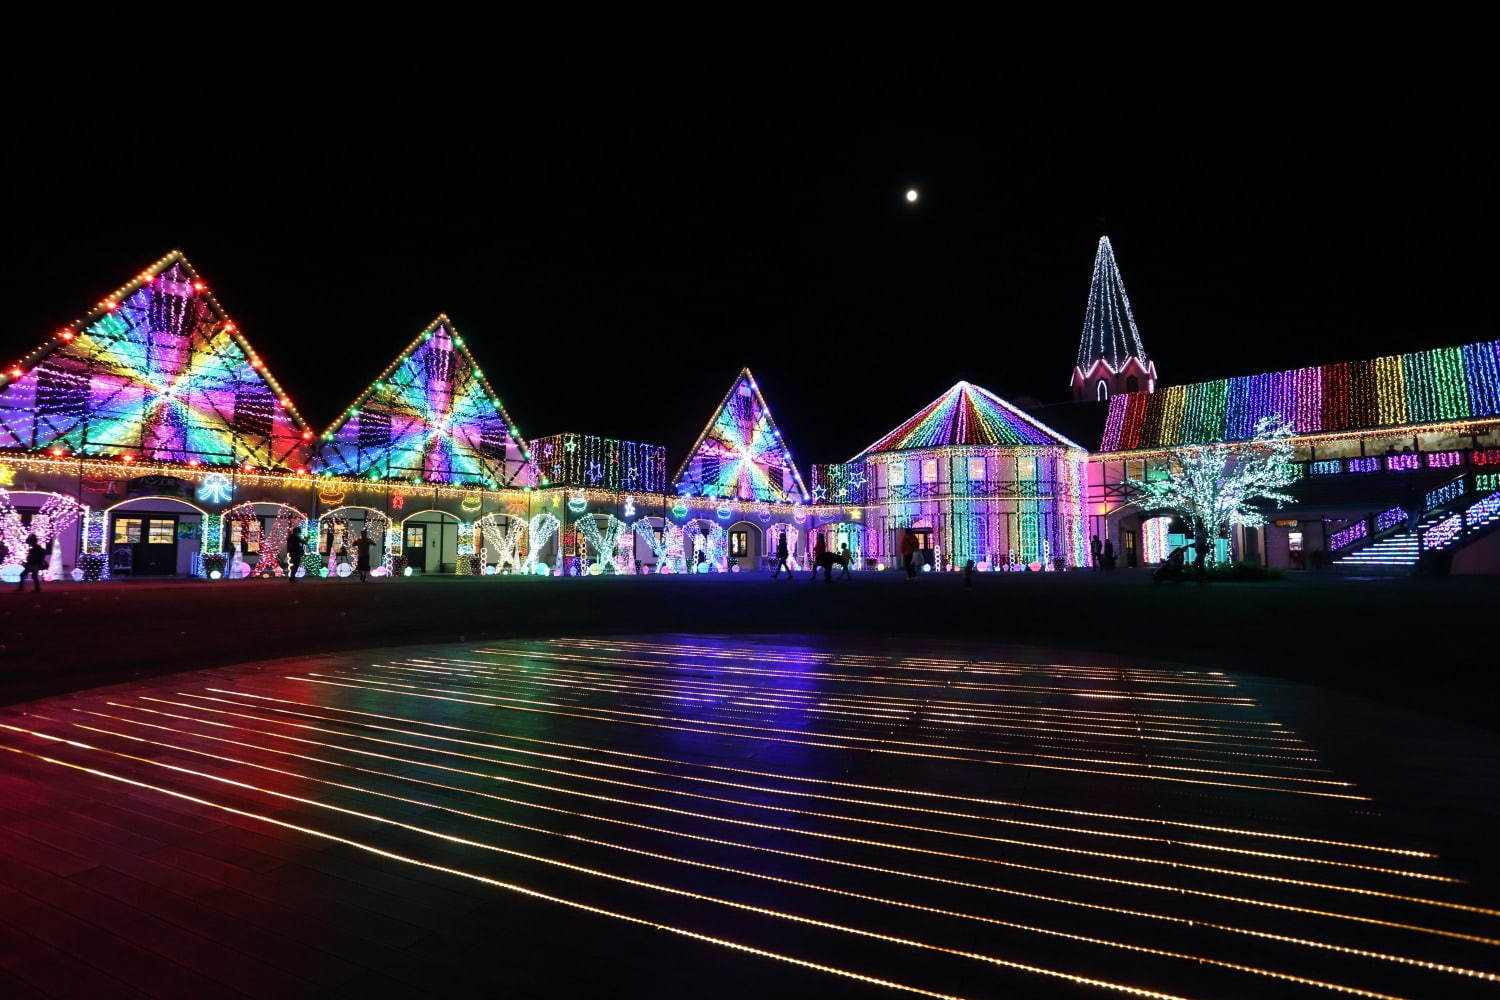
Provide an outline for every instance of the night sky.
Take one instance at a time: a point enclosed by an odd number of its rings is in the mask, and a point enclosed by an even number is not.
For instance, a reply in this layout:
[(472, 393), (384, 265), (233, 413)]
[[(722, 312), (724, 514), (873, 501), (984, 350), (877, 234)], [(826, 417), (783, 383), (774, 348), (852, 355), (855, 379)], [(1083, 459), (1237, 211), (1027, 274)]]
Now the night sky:
[(772, 108), (704, 99), (691, 106), (592, 102), (586, 111), (497, 116), (483, 122), (426, 108), (278, 121), (245, 108), (219, 108), (213, 141), (170, 118), (141, 119), (93, 155), (30, 158), (6, 193), (3, 359), (11, 362), (167, 250), (183, 248), (308, 418), (321, 430), (439, 310), (449, 313), (527, 437), (570, 430), (666, 444), (674, 467), (743, 364), (753, 369), (800, 464), (844, 460), (961, 378), (1017, 401), (1065, 399), (1098, 235), (1111, 235), (1145, 344), (1169, 384), (1495, 337), (1495, 168), (1481, 130), (1461, 126), (1466, 110), (1378, 100), (1354, 109), (1333, 98), (1284, 107), (1175, 108), (1098, 100), (1062, 112), (1018, 111), (997, 98), (935, 118), (915, 99), (874, 112), (837, 101)]

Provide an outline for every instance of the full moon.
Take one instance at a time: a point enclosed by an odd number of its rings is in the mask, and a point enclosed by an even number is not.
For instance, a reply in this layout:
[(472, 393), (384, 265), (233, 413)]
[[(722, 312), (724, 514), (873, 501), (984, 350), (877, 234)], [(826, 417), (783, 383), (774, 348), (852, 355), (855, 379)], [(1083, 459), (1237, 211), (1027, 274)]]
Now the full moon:
[(917, 189), (907, 189), (905, 196), (906, 201), (910, 203), (915, 203), (918, 199), (919, 195)]

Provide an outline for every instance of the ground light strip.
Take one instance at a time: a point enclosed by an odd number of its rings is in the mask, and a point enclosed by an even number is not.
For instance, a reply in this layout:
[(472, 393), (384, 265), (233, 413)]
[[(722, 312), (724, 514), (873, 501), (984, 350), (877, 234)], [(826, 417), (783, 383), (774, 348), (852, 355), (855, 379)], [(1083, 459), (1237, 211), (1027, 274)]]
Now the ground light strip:
[[(1024, 732), (1067, 732), (1065, 736), (1031, 736), (1032, 741), (1051, 750), (1050, 744), (1078, 744), (1097, 753), (1140, 755), (1139, 742), (1153, 738), (1138, 735), (1052, 730), (1042, 727), (987, 722), (927, 721), (914, 724), (911, 717), (926, 711), (919, 707), (899, 713), (887, 709), (878, 713), (809, 705), (743, 705), (748, 699), (741, 697), (734, 700), (741, 704), (724, 704), (725, 698), (691, 697), (660, 691), (638, 690), (622, 685), (601, 685), (587, 682), (533, 678), (485, 677), (440, 669), (392, 662), (350, 671), (343, 676), (383, 675), (392, 679), (383, 682), (395, 684), (420, 679), (431, 680), (435, 674), (451, 685), (462, 685), (470, 689), (497, 689), (550, 694), (556, 697), (572, 695), (575, 707), (589, 707), (579, 695), (606, 694), (621, 699), (655, 698), (673, 702), (694, 703), (706, 713), (729, 714), (756, 719), (776, 718), (788, 714), (850, 716), (826, 721), (832, 724), (884, 730), (893, 725), (931, 731), (945, 727), (975, 730), (964, 735), (987, 736), (978, 730), (1020, 730)], [(1293, 761), (1297, 763), (1267, 763), (1262, 766), (1286, 770), (1331, 774), (1325, 766), (1307, 767), (1298, 765), (1319, 762), (1313, 757), (1189, 747), (1166, 748), (1200, 756), (1153, 752), (1153, 759), (1206, 763), (1214, 762), (1210, 755), (1251, 758), (1261, 761)], [(1136, 745), (1130, 748), (1098, 747), (1099, 738), (1130, 741)], [(1015, 741), (1017, 736), (1001, 734), (990, 738)], [(722, 724), (710, 719), (699, 719), (706, 724)], [(534, 692), (538, 688), (561, 690)], [(635, 702), (616, 701), (638, 707)], [(876, 715), (879, 721), (865, 716)]]
[[(1211, 696), (1190, 696), (1172, 697), (1163, 695), (1054, 687), (1048, 688), (1025, 685), (1011, 685), (977, 682), (958, 683), (950, 680), (937, 684), (927, 681), (911, 681), (887, 678), (875, 682), (917, 687), (928, 686), (980, 691), (1001, 691), (1013, 693), (1047, 694), (1094, 699), (1161, 702), (1202, 706), (1249, 707), (1254, 704), (1253, 699), (1245, 698), (1223, 699)], [(757, 669), (715, 666), (698, 668), (706, 671), (777, 677), (799, 677), (857, 683), (870, 683), (876, 679), (818, 672), (794, 674), (783, 671), (766, 671)], [(670, 665), (553, 653), (520, 653), (513, 651), (493, 649), (477, 649), (481, 653), (516, 656), (532, 656), (593, 663), (625, 662), (659, 669), (692, 670), (692, 665)], [(894, 670), (918, 668), (886, 667)]]
[[(460, 793), (513, 805), (696, 841), (812, 861), (860, 870), (961, 887), (977, 889), (1001, 894), (1194, 927), (1201, 927), (1304, 947), (1325, 950), (1475, 978), (1500, 981), (1500, 975), (1418, 959), (1253, 929), (1221, 924), (1167, 914), (1162, 914), (1033, 893), (865, 864), (679, 831), (596, 814), (579, 812), (463, 787), (321, 758), (286, 750), (220, 737), (74, 708), (73, 711), (145, 728), (163, 730), (198, 739), (227, 744), (324, 765)], [(223, 726), (236, 731), (256, 733), (398, 763), (410, 764), (473, 777), (489, 778), (487, 773), (403, 758), (269, 733), (237, 726)], [(576, 839), (633, 852), (635, 849), (552, 830), (476, 815), (484, 821)], [(996, 920), (992, 918), (943, 910), (932, 910), (944, 914), (1032, 930), (1043, 934), (1066, 933)], [(130, 739), (135, 737), (85, 725), (75, 724), (84, 729)], [(859, 896), (901, 906), (920, 906), (903, 901), (885, 900), (872, 896)], [(298, 777), (307, 777), (247, 762), (236, 762)], [(787, 881), (757, 873), (732, 870), (750, 877)], [(216, 756), (187, 748), (173, 747), (178, 750), (212, 757)], [(355, 786), (338, 785), (378, 795), (383, 794)], [(189, 720), (205, 725), (218, 725), (207, 720)], [(1115, 944), (1103, 939), (1086, 939), (1109, 945)], [(695, 861), (677, 858), (687, 864), (700, 865)], [(822, 889), (809, 883), (790, 883)], [(448, 807), (434, 806), (448, 811), (461, 812)], [(321, 779), (307, 778), (309, 780), (332, 784)], [(176, 718), (172, 713), (153, 713)], [(1219, 960), (1204, 958), (1206, 962), (1214, 963)], [(843, 890), (825, 889), (843, 894)], [(1121, 947), (1135, 948), (1128, 944)]]
[[(1164, 892), (1408, 930), (1500, 946), (1500, 940), (1446, 930), (1300, 906), (1293, 904), (1150, 882), (1047, 867), (896, 843), (775, 825), (678, 809), (653, 803), (644, 803), (494, 775), (483, 775), (491, 780), (605, 802), (739, 826), (784, 832), (824, 840), (868, 846), (995, 866), (1041, 874)], [(1460, 904), (1350, 887), (1331, 886), (1274, 876), (1251, 875), (1269, 881), (1311, 887), (1336, 889), (1358, 894), (1500, 917), (1500, 912)], [(354, 734), (339, 734), (374, 742), (491, 763), (504, 763), (483, 756), (423, 747)], [(299, 740), (346, 750), (337, 744), (320, 744)]]
[[(513, 689), (556, 688), (567, 694), (606, 694), (635, 699), (650, 698), (701, 705), (706, 711), (762, 718), (793, 713), (847, 717), (830, 720), (840, 724), (876, 728), (896, 724), (921, 730), (963, 729), (976, 731), (968, 735), (989, 735), (979, 731), (994, 730), (1050, 734), (1030, 738), (1042, 743), (1097, 744), (1101, 739), (1127, 741), (1137, 746), (1142, 741), (1189, 744), (1195, 746), (1166, 748), (1193, 754), (1251, 758), (1270, 761), (1293, 761), (1299, 764), (1320, 764), (1316, 757), (1303, 753), (1259, 753), (1226, 749), (1206, 741), (1175, 739), (1129, 732), (1109, 733), (1083, 729), (1065, 729), (1036, 725), (1022, 725), (1007, 721), (953, 719), (952, 711), (932, 711), (922, 704), (906, 708), (847, 705), (822, 699), (815, 703), (789, 703), (768, 697), (693, 695), (635, 685), (532, 677), (487, 676), (482, 672), (427, 666), (420, 661), (397, 661), (355, 670), (361, 676), (367, 671), (388, 672), (405, 679), (438, 675), (451, 684), (503, 687)], [(1329, 772), (1326, 767), (1300, 767), (1293, 764), (1269, 764), (1286, 769)], [(1198, 760), (1203, 758), (1160, 754), (1163, 759)], [(1127, 751), (1102, 747), (1095, 752), (1138, 753), (1139, 749)], [(1002, 733), (991, 738), (1014, 741), (1017, 737)], [(917, 714), (926, 717), (919, 724), (912, 721)]]
[(1155, 774), (1146, 774), (968, 757), (877, 747), (851, 747), (833, 743), (703, 729), (690, 726), (605, 718), (581, 713), (495, 703), (506, 699), (476, 700), (472, 697), (465, 698), (396, 690), (320, 679), (328, 675), (311, 672), (306, 677), (284, 676), (285, 680), (482, 706), (507, 710), (579, 718), (586, 720), (768, 742), (774, 742), (838, 750), (860, 750), (870, 753), (967, 762), (1001, 766), (1097, 775), (1109, 777), (1196, 785), (1355, 801), (1372, 801), (1368, 796), (1303, 789), (1284, 788)]
[[(74, 747), (201, 778), (250, 791), (387, 825), (450, 843), (490, 851), (620, 883), (835, 932), (971, 960), (1157, 1000), (1189, 1000), (1181, 996), (1083, 976), (989, 955), (956, 949), (675, 888), (489, 844), (368, 813), (327, 804), (182, 767), (101, 748), (39, 732), (1, 724), (3, 728)], [(251, 818), (271, 822), (302, 832), (317, 835), (402, 861), (469, 877), (503, 888), (606, 915), (747, 950), (854, 979), (936, 996), (944, 995), (824, 965), (756, 949), (678, 928), (569, 900), (391, 852), (356, 841), (241, 810), (162, 787), (139, 782), (98, 769), (68, 763), (7, 745), (6, 749), (50, 763), (58, 764)]]
[[(270, 766), (75, 723), (76, 728), (260, 770), (300, 780), (433, 809), (484, 822), (664, 861), (903, 909), (976, 922), (1088, 944), (1203, 964), (1358, 996), (1394, 1000), (1389, 995), (1274, 970), (1203, 956), (1085, 935), (895, 899), (691, 859), (508, 820), (344, 783), (315, 778)], [(1491, 981), (1500, 981), (1500, 975), (1427, 962), (1411, 962), (1419, 967)], [(291, 754), (287, 755), (337, 767), (394, 778), (402, 776)], [(454, 791), (468, 792), (459, 786), (409, 779), (423, 785)], [(274, 753), (284, 753), (249, 744), (235, 744)]]
[[(692, 762), (607, 748), (530, 737), (282, 698), (245, 691), (207, 687), (207, 691), (265, 702), (311, 708), (406, 724), (623, 758), (808, 784), (873, 791), (1098, 819), (1103, 819), (1266, 839), (1272, 839), (1435, 860), (1437, 855), (1425, 851), (1382, 845), (1374, 845), (1276, 832), (1103, 812), (963, 795), (935, 791), (802, 776), (708, 763)], [(178, 691), (178, 696), (218, 701), (222, 699)], [(287, 709), (267, 707), (268, 711), (296, 716), (307, 715)], [(619, 767), (605, 762), (564, 758), (601, 767)], [(671, 776), (708, 782), (712, 779), (680, 775)], [(341, 721), (313, 715), (326, 721)]]
[[(809, 817), (1003, 844), (1039, 850), (1176, 868), (1220, 875), (1364, 894), (1377, 891), (1203, 865), (1181, 861), (1099, 851), (901, 823), (754, 802), (581, 774), (574, 772), (498, 760), (486, 757), (476, 758), (500, 766), (593, 781), (636, 790), (657, 792), (729, 805)], [(1461, 881), (1452, 878), (1335, 862), (1330, 863), (1343, 867), (1452, 883)], [(506, 781), (564, 794), (595, 797), (590, 793), (555, 786), (535, 784), (497, 775), (486, 775), (494, 780)], [(433, 753), (449, 753), (447, 751), (387, 740), (372, 741)], [(321, 733), (367, 739), (356, 734), (342, 734), (317, 727), (278, 722)], [(682, 811), (683, 815), (729, 822), (735, 821), (707, 814)], [(224, 724), (166, 713), (153, 713), (209, 725)], [(114, 707), (146, 712), (151, 711), (112, 701), (106, 703)], [(1277, 859), (1287, 856), (1247, 851), (1238, 853)], [(309, 741), (316, 744), (344, 749), (341, 745)], [(246, 730), (269, 736), (280, 735), (257, 730)], [(771, 827), (797, 832), (795, 828)], [(642, 808), (655, 808), (644, 804), (635, 804)], [(504, 750), (490, 745), (487, 749)], [(277, 720), (259, 719), (265, 723)], [(616, 802), (623, 800), (604, 798)]]

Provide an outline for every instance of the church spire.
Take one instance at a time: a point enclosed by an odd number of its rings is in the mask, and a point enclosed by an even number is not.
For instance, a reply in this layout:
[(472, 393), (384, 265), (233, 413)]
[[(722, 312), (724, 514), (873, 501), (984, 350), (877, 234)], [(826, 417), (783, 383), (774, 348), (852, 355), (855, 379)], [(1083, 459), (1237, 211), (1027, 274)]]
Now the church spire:
[(1113, 393), (1135, 391), (1154, 391), (1157, 376), (1154, 365), (1146, 354), (1108, 235), (1099, 240), (1076, 363), (1071, 382), (1075, 399), (1105, 399)]

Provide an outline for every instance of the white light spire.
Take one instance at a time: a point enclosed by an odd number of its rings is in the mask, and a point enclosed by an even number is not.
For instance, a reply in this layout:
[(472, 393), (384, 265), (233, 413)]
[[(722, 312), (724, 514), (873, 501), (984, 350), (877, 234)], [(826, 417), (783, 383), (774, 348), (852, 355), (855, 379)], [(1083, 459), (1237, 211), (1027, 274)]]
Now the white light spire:
[(1101, 236), (1098, 246), (1077, 360), (1078, 369), (1087, 372), (1098, 360), (1103, 359), (1113, 371), (1119, 371), (1128, 357), (1135, 356), (1144, 368), (1150, 363), (1134, 320), (1126, 290), (1116, 262), (1108, 236)]

